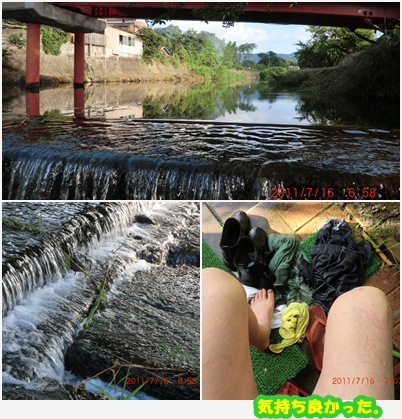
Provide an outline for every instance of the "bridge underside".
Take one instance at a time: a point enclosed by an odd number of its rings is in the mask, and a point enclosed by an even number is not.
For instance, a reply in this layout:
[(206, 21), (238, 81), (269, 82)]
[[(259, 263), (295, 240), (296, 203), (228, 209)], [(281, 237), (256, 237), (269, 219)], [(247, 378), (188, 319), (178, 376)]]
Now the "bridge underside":
[(193, 3), (131, 2), (103, 2), (99, 3), (85, 2), (58, 2), (52, 4), (96, 18), (107, 18), (112, 17), (146, 19), (183, 20), (200, 20), (197, 13), (201, 10), (205, 10), (208, 14), (208, 21), (220, 21), (225, 20), (221, 12), (223, 5), (227, 5), (226, 18), (230, 16), (231, 11), (240, 12), (236, 16), (236, 20), (246, 22), (285, 24), (296, 24), (322, 26), (347, 27), (353, 30), (359, 28), (371, 29), (388, 25), (395, 25), (399, 21), (400, 11), (398, 2), (390, 3), (383, 2), (369, 3), (337, 3), (327, 2), (311, 3), (303, 2), (293, 3), (289, 2), (279, 3)]
[(105, 22), (103, 22), (95, 18), (54, 6), (48, 3), (36, 2), (2, 2), (2, 15), (3, 19), (14, 19), (21, 22), (41, 24), (59, 28), (71, 33), (89, 33), (94, 32), (99, 33), (103, 33), (106, 26)]

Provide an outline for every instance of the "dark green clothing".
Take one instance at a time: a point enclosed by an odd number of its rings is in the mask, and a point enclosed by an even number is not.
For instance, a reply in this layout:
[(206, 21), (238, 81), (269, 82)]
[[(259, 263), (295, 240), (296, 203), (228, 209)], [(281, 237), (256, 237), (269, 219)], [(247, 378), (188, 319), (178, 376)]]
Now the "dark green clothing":
[(272, 254), (272, 258), (269, 263), (269, 268), (274, 274), (276, 278), (274, 286), (276, 303), (279, 304), (283, 303), (288, 304), (291, 302), (300, 302), (305, 301), (308, 305), (311, 301), (311, 291), (303, 282), (298, 269), (298, 261), (307, 259), (303, 251), (299, 247), (298, 243), (293, 235), (279, 234), (268, 234), (268, 250)]

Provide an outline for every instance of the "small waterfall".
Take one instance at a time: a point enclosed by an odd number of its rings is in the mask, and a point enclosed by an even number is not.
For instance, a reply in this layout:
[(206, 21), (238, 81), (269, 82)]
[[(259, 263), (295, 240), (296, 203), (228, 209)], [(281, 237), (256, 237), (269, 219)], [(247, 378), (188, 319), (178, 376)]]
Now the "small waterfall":
[(226, 172), (213, 166), (189, 164), (164, 163), (141, 161), (137, 158), (91, 158), (87, 160), (82, 158), (67, 162), (57, 156), (41, 158), (33, 158), (29, 156), (19, 156), (15, 159), (5, 153), (3, 169), (3, 199), (8, 200), (52, 199), (69, 200), (160, 200), (245, 199), (258, 199), (258, 186), (260, 182), (255, 171), (250, 169), (244, 173), (244, 166)]
[(127, 173), (127, 180), (124, 195), (129, 200), (131, 196), (135, 199), (158, 200), (162, 199), (175, 200), (175, 199), (190, 200), (251, 199), (255, 196), (258, 183), (255, 179), (254, 173), (251, 169), (248, 174), (225, 173), (212, 168), (209, 170), (201, 170), (195, 166), (193, 168), (183, 167), (174, 167), (170, 168), (162, 167), (154, 169), (141, 169), (137, 170), (132, 168)]
[(93, 301), (94, 289), (82, 273), (68, 272), (63, 278), (33, 292), (27, 297), (23, 304), (17, 306), (3, 318), (2, 327), (3, 383), (8, 382), (25, 385), (38, 379), (55, 379), (61, 381), (64, 373), (64, 352), (66, 347), (72, 343), (74, 330), (78, 327)]
[[(55, 125), (33, 121), (28, 127), (8, 130), (3, 139), (3, 200), (10, 200), (209, 200), (274, 199), (275, 194), (263, 195), (261, 188), (267, 181), (275, 187), (282, 183), (287, 188), (298, 188), (297, 193), (289, 194), (293, 200), (306, 187), (323, 188), (341, 186), (378, 188), (381, 184), (388, 194), (381, 199), (399, 199), (399, 136), (398, 132), (371, 130), (347, 130), (331, 127), (315, 127), (196, 123), (145, 122), (131, 121), (127, 122), (113, 121), (97, 124), (89, 122), (79, 125), (69, 122)], [(345, 193), (341, 193), (332, 199), (343, 199)], [(314, 192), (314, 198), (332, 198), (327, 196), (317, 197)]]
[(20, 257), (8, 261), (3, 267), (3, 280), (2, 284), (3, 302), (2, 310), (3, 316), (12, 308), (23, 300), (27, 294), (49, 282), (58, 280), (67, 272), (66, 265), (66, 257), (73, 257), (78, 247), (87, 246), (95, 241), (99, 242), (101, 236), (117, 231), (131, 222), (146, 204), (140, 203), (104, 203), (92, 209), (88, 209), (80, 213), (64, 225), (62, 229), (56, 236), (52, 235), (45, 236), (41, 244), (29, 249)]
[[(166, 318), (173, 315), (174, 338), (185, 346), (189, 341), (198, 346), (199, 332), (195, 325), (199, 323), (197, 302), (193, 307), (189, 306), (189, 300), (193, 305), (198, 291), (199, 271), (193, 267), (199, 266), (199, 205), (191, 203), (164, 202), (113, 202), (87, 205), (71, 203), (49, 204), (49, 210), (54, 224), (54, 209), (71, 214), (70, 219), (54, 232), (47, 233), (32, 246), (28, 247), (15, 257), (7, 256), (4, 263), (3, 294), (2, 348), (3, 384), (16, 384), (34, 391), (50, 380), (56, 383), (71, 382), (65, 367), (66, 351), (77, 341), (79, 333), (99, 292), (99, 286), (106, 285), (108, 303), (104, 308), (105, 316), (101, 322), (112, 321), (109, 327), (118, 333), (125, 327), (136, 324), (134, 333), (141, 334), (142, 339), (152, 339), (157, 329), (164, 336), (168, 335), (169, 325)], [(13, 205), (17, 209), (16, 214), (22, 214), (25, 205), (30, 211), (35, 203), (17, 203), (6, 203), (7, 214), (13, 213)], [(152, 336), (148, 335), (151, 321), (156, 321)], [(120, 304), (129, 291), (132, 295), (127, 298), (127, 307)], [(126, 332), (121, 332), (116, 339), (126, 340)], [(191, 324), (191, 331), (182, 330), (184, 323)], [(180, 280), (174, 266), (188, 265), (189, 269), (178, 267)], [(154, 298), (155, 291), (153, 283), (162, 287), (157, 290), (158, 298)], [(69, 267), (65, 260), (66, 253), (72, 262)], [(132, 310), (140, 310), (138, 316), (133, 316)], [(64, 210), (73, 205), (76, 211)], [(42, 209), (47, 204), (37, 203)], [(123, 348), (118, 342), (116, 348)]]

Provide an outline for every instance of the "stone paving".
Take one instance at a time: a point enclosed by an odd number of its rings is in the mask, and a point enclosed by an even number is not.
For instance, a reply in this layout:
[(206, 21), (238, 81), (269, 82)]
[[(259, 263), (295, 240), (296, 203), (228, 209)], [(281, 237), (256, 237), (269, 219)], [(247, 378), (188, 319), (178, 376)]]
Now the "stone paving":
[[(221, 250), (219, 245), (224, 221), (238, 210), (243, 210), (249, 215), (252, 227), (259, 226), (269, 233), (288, 234), (294, 235), (298, 240), (302, 240), (318, 230), (326, 220), (334, 218), (344, 218), (350, 224), (357, 224), (350, 207), (347, 203), (315, 202), (261, 202), (215, 201), (211, 202), (204, 202), (202, 208), (202, 237), (220, 258)], [(387, 297), (393, 312), (393, 338), (394, 348), (399, 352), (400, 346), (400, 287), (399, 270), (395, 267), (391, 267), (384, 265), (365, 281), (365, 285), (373, 286), (383, 290)], [(312, 362), (303, 373), (303, 377), (296, 377), (295, 380), (307, 391), (313, 390), (318, 374)], [(399, 242), (391, 254), (399, 264)], [(311, 356), (308, 343), (303, 343), (302, 348)], [(310, 376), (310, 380), (305, 381), (306, 376)], [(394, 357), (394, 363), (397, 363), (398, 359)]]

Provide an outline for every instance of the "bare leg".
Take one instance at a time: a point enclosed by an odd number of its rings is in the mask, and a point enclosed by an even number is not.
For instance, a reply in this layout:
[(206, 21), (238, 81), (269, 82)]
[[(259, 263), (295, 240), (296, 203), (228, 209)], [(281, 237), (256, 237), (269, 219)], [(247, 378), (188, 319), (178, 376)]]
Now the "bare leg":
[[(254, 299), (251, 308), (247, 303), (245, 291), (239, 281), (231, 275), (221, 270), (213, 268), (203, 269), (202, 278), (202, 399), (220, 399), (227, 400), (254, 399), (258, 394), (253, 374), (249, 346), (250, 342), (261, 349), (266, 349), (269, 343), (270, 328), (274, 304), (273, 293), (260, 292)], [(271, 318), (266, 320), (266, 315)]]
[(267, 349), (269, 345), (274, 305), (275, 304), (273, 290), (269, 290), (261, 289), (254, 297), (251, 302), (250, 306), (252, 313), (249, 312), (249, 337), (250, 343), (258, 349), (263, 351)]
[(394, 399), (392, 356), (392, 315), (385, 294), (377, 288), (364, 286), (352, 290), (340, 296), (334, 303), (329, 312), (326, 330), (323, 363), (323, 369), (315, 389), (314, 393), (323, 396), (329, 394), (349, 401), (359, 395), (370, 396), (380, 400)]

